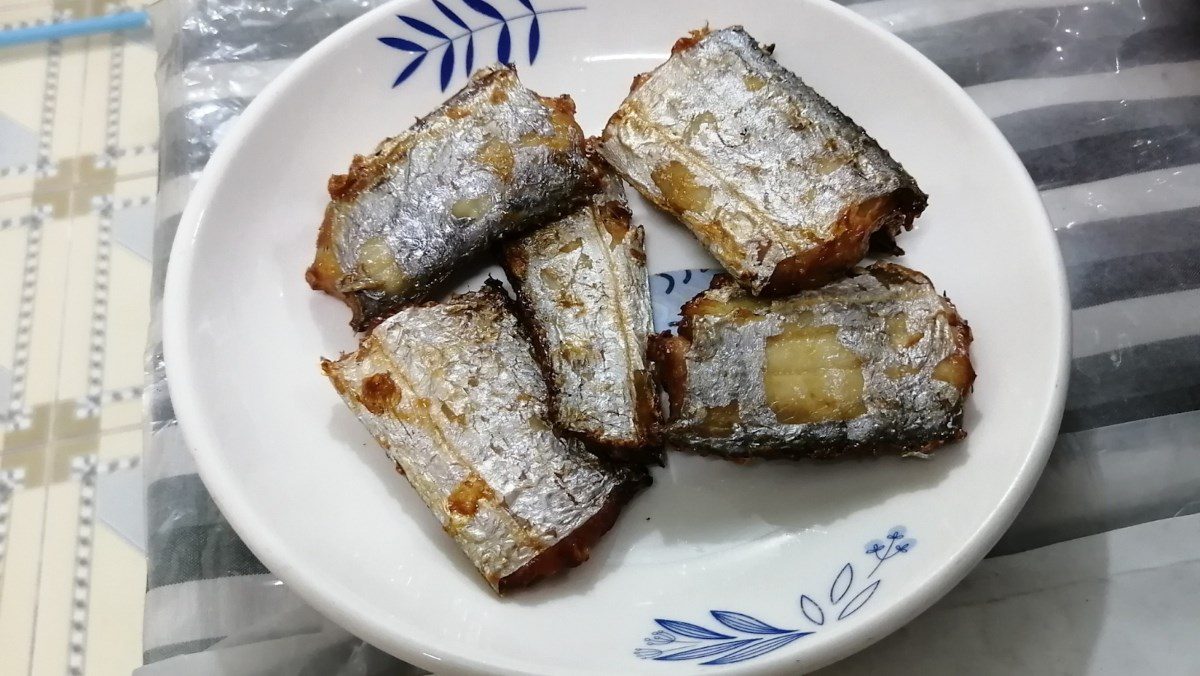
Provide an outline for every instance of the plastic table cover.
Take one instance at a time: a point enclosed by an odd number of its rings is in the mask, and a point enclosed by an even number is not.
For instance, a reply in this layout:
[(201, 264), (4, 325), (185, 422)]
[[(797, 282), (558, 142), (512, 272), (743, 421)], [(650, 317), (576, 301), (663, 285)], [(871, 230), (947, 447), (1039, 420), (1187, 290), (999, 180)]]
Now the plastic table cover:
[[(845, 4), (892, 31), (932, 59), (967, 90), (1012, 143), (1041, 191), (1067, 265), (1074, 321), (1072, 378), (1061, 433), (1044, 476), (1023, 512), (992, 554), (1007, 554), (1172, 516), (1200, 512), (1200, 4), (1184, 0), (842, 0)], [(173, 236), (189, 191), (221, 138), (258, 92), (296, 57), (343, 24), (379, 3), (375, 0), (162, 0), (151, 8), (160, 59), (158, 73), (161, 119), (160, 184), (154, 254), (154, 322), (147, 354), (147, 424), (148, 587), (144, 630), (146, 673), (240, 673), (319, 674), (422, 673), (366, 645), (306, 607), (250, 553), (214, 505), (199, 478), (173, 414), (163, 366), (159, 325), (161, 293)]]

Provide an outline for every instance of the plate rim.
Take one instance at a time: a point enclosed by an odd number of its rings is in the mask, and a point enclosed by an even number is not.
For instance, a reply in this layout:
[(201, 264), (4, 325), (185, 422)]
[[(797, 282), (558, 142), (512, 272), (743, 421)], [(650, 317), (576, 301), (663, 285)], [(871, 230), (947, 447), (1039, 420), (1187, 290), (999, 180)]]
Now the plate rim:
[[(187, 326), (189, 283), (195, 269), (195, 242), (218, 183), (252, 129), (265, 117), (278, 95), (363, 26), (420, 0), (390, 0), (343, 25), (293, 61), (254, 98), (210, 158), (186, 202), (171, 249), (162, 300), (162, 332), (165, 370), (175, 415), (205, 486), (222, 513), (254, 555), (310, 605), (357, 636), (423, 668), (492, 675), (501, 669), (514, 674), (542, 674), (534, 664), (498, 665), (461, 653), (449, 652), (390, 631), (362, 608), (333, 593), (290, 561), (285, 547), (254, 515), (250, 502), (227, 482), (215, 447), (220, 445), (205, 423), (187, 356), (191, 352)], [(1065, 405), (1070, 361), (1071, 313), (1065, 267), (1055, 233), (1038, 191), (1018, 155), (993, 122), (952, 78), (915, 48), (858, 13), (831, 0), (789, 0), (835, 14), (906, 54), (966, 112), (981, 122), (980, 129), (1001, 152), (1009, 170), (1023, 178), (1021, 189), (1043, 227), (1035, 230), (1055, 254), (1053, 298), (1059, 318), (1050, 401), (1039, 422), (1032, 449), (1010, 485), (972, 536), (966, 538), (937, 571), (906, 595), (859, 622), (855, 628), (805, 650), (805, 659), (814, 670), (857, 652), (901, 628), (941, 598), (980, 562), (1014, 520), (1040, 478), (1054, 444)], [(722, 673), (794, 673), (794, 651), (782, 650), (758, 660), (723, 666)]]

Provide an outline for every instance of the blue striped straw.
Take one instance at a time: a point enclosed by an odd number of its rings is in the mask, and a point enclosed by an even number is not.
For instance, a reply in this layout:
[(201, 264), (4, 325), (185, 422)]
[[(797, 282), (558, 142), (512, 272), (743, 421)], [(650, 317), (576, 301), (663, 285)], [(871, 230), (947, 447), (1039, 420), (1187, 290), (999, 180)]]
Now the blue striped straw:
[(148, 13), (141, 11), (132, 11), (112, 14), (93, 18), (45, 24), (23, 28), (0, 31), (0, 47), (12, 46), (73, 37), (111, 32), (120, 30), (140, 28), (148, 24)]

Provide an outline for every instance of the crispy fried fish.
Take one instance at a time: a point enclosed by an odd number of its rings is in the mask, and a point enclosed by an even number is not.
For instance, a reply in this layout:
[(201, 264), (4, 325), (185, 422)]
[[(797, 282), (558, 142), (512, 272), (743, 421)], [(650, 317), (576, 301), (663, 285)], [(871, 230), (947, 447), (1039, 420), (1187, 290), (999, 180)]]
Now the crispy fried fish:
[(658, 394), (653, 381), (646, 347), (653, 330), (642, 226), (633, 226), (623, 187), (616, 175), (605, 172), (604, 187), (587, 206), (568, 217), (508, 243), (504, 249), (503, 264), (517, 297), (549, 386), (553, 416), (562, 432), (583, 438), (593, 449), (627, 461), (655, 459), (659, 420)]
[(838, 277), (861, 260), (872, 242), (880, 249), (898, 253), (893, 238), (922, 212), (928, 199), (910, 175), (859, 126), (772, 58), (770, 48), (763, 48), (739, 26), (711, 32), (706, 29), (678, 41), (668, 61), (635, 79), (632, 91), (605, 127), (601, 153), (646, 198), (679, 217), (741, 285), (756, 294), (777, 295), (812, 287)]
[(779, 299), (754, 298), (724, 275), (684, 306), (678, 337), (662, 333), (651, 345), (671, 402), (666, 438), (679, 448), (731, 458), (789, 458), (891, 453), (918, 456), (964, 436), (963, 407), (975, 377), (968, 351), (972, 334), (949, 300), (937, 293), (928, 277), (897, 264), (875, 264), (819, 289)]
[(591, 547), (613, 524), (622, 506), (649, 479), (643, 472), (609, 468), (584, 449), (581, 441), (558, 438), (551, 429), (545, 382), (505, 293), (495, 282), (476, 292), (458, 295), (444, 302), (407, 307), (376, 327), (355, 352), (321, 365), (347, 404), (381, 444), (449, 534), (497, 593), (519, 588), (586, 560)]
[(316, 259), (305, 276), (312, 287), (340, 298), (353, 310), (352, 327), (365, 330), (406, 303), (423, 298), (450, 274), (455, 265), (495, 245), (501, 238), (570, 214), (599, 188), (599, 176), (585, 153), (584, 136), (573, 118), (574, 104), (570, 97), (544, 98), (521, 85), (512, 67), (495, 67), (478, 71), (465, 88), (402, 135), (383, 141), (371, 156), (355, 156), (347, 174), (332, 176), (328, 187), (331, 199), (318, 235)]

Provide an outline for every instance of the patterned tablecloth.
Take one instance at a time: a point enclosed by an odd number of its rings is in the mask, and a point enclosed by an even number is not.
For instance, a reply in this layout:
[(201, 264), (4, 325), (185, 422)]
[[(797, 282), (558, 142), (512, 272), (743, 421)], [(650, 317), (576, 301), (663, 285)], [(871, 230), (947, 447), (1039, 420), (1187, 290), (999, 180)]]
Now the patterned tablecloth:
[[(1074, 326), (1071, 383), (1061, 433), (1047, 470), (1027, 506), (994, 553), (1019, 552), (1118, 528), (1200, 511), (1200, 4), (1182, 0), (877, 0), (844, 3), (900, 36), (948, 72), (994, 120), (1018, 152), (1041, 191), (1063, 251), (1071, 292)], [(148, 356), (149, 447), (146, 458), (149, 574), (145, 621), (145, 645), (148, 674), (204, 668), (206, 656), (220, 653), (224, 664), (271, 665), (275, 673), (362, 673), (396, 667), (392, 661), (311, 612), (254, 558), (219, 513), (198, 477), (172, 413), (155, 325)], [(160, 55), (159, 78), (162, 129), (157, 232), (154, 247), (155, 319), (172, 238), (188, 193), (221, 137), (259, 91), (298, 55), (376, 2), (361, 0), (162, 0), (152, 11)], [(986, 569), (999, 589), (1007, 575), (1029, 574), (1022, 565), (996, 564)]]

